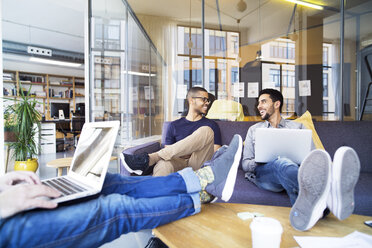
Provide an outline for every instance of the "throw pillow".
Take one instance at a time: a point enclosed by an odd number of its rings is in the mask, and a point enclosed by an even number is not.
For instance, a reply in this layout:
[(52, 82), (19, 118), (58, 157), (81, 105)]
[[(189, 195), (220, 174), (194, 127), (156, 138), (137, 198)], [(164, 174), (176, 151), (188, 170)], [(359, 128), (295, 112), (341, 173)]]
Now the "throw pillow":
[(303, 115), (295, 120), (293, 121), (301, 123), (308, 129), (312, 130), (312, 137), (314, 144), (317, 149), (321, 149), (325, 150), (319, 137), (315, 129), (312, 119), (312, 117), (309, 111), (306, 111)]

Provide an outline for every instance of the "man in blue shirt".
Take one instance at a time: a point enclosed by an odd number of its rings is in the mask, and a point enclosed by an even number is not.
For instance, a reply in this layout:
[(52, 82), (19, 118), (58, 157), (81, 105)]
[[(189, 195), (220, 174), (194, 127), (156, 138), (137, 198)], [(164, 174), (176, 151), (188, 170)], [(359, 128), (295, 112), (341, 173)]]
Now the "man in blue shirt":
[(141, 175), (151, 167), (153, 166), (153, 176), (165, 176), (187, 167), (192, 167), (193, 171), (199, 169), (206, 161), (211, 159), (213, 155), (221, 146), (221, 136), (219, 127), (217, 123), (204, 117), (206, 115), (210, 101), (208, 97), (208, 92), (204, 88), (198, 87), (192, 87), (187, 94), (187, 99), (189, 106), (188, 115), (170, 123), (166, 134), (165, 147), (159, 151), (154, 153), (137, 155), (121, 154), (121, 159), (126, 169), (131, 173)]
[[(328, 207), (336, 217), (342, 220), (351, 215), (354, 209), (354, 188), (359, 176), (360, 166), (359, 158), (354, 150), (349, 147), (342, 147), (337, 150), (334, 157), (333, 162), (327, 152), (319, 149), (311, 151), (299, 166), (288, 158), (280, 157), (267, 163), (256, 163), (255, 158), (255, 132), (257, 128), (276, 128), (299, 129), (305, 128), (302, 124), (281, 118), (281, 111), (283, 103), (283, 95), (278, 91), (274, 89), (262, 89), (259, 94), (258, 105), (257, 107), (261, 117), (264, 122), (260, 122), (250, 127), (247, 133), (245, 141), (242, 164), (243, 170), (246, 171), (246, 178), (255, 184), (260, 188), (274, 192), (279, 192), (285, 190), (289, 197), (292, 207), (290, 214), (290, 220), (292, 225), (295, 229), (303, 231), (311, 228), (323, 215), (323, 211)], [(272, 141), (267, 140), (268, 143)]]

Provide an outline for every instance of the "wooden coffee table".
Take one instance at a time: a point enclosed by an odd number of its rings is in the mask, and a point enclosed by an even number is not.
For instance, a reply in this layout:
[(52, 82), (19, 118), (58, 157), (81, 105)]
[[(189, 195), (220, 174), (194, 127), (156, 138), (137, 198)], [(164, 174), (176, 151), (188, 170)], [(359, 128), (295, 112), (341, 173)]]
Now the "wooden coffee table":
[(171, 248), (176, 247), (239, 247), (252, 247), (250, 226), (251, 220), (241, 220), (236, 214), (240, 212), (258, 212), (264, 214), (264, 216), (274, 218), (280, 221), (284, 229), (281, 243), (281, 247), (299, 247), (293, 236), (320, 236), (341, 237), (349, 234), (356, 230), (368, 234), (372, 235), (372, 228), (366, 226), (363, 222), (372, 218), (368, 216), (353, 215), (345, 220), (341, 221), (331, 214), (325, 218), (318, 221), (316, 225), (308, 231), (303, 232), (295, 230), (290, 224), (289, 218), (290, 208), (283, 207), (243, 204), (216, 203), (202, 205), (202, 211), (198, 214), (158, 227), (153, 230), (155, 235)]

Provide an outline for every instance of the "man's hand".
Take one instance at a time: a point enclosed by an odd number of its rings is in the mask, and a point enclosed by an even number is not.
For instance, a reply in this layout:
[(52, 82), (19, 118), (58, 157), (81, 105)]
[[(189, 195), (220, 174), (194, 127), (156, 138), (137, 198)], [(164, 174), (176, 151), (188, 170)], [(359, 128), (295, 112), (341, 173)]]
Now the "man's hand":
[(221, 149), (221, 145), (216, 145), (215, 143), (214, 148), (214, 154), (220, 147)]
[(9, 173), (8, 173), (1, 177), (0, 178), (0, 192), (1, 192), (15, 185), (20, 183), (35, 184), (41, 184), (40, 180), (35, 173), (27, 171), (14, 171)]
[(54, 198), (60, 196), (60, 192), (46, 186), (38, 184), (22, 184), (9, 187), (7, 189), (0, 193), (0, 218), (6, 218), (25, 210), (35, 208), (44, 208), (51, 209), (57, 207), (57, 203), (55, 203), (49, 200), (46, 197)]

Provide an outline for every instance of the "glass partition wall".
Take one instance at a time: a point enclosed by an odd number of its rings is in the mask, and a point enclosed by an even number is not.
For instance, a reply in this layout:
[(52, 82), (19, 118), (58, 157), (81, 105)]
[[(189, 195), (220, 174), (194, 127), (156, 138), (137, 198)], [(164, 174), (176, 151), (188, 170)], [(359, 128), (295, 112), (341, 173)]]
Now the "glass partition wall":
[(90, 114), (90, 121), (100, 121), (121, 120), (121, 126), (119, 144), (125, 145), (135, 140), (161, 134), (161, 127), (164, 119), (163, 96), (163, 72), (164, 62), (129, 8), (126, 3), (120, 0), (101, 1), (97, 0), (90, 0), (90, 7)]
[[(144, 0), (128, 0), (129, 4), (154, 43), (161, 50), (167, 63), (167, 97), (168, 104), (165, 117), (170, 120), (178, 118), (184, 110), (185, 93), (191, 86), (202, 85), (218, 98), (239, 101), (243, 106), (247, 120), (257, 115), (255, 104), (258, 90), (269, 87), (275, 88), (281, 91), (285, 98), (283, 112), (284, 117), (303, 114), (308, 109), (316, 120), (358, 120), (361, 115), (361, 110), (368, 83), (372, 80), (370, 65), (365, 62), (371, 52), (372, 36), (372, 0), (353, 1), (333, 0), (310, 0), (293, 2), (288, 0), (239, 0), (233, 1), (217, 0), (162, 0), (149, 2)], [(363, 119), (371, 118), (367, 107)]]
[(257, 120), (256, 99), (260, 89), (271, 87), (280, 90), (284, 96), (283, 117), (300, 116), (307, 110), (318, 120), (348, 120), (371, 119), (372, 107), (367, 104), (362, 114), (363, 105), (368, 86), (372, 79), (372, 27), (372, 0), (349, 1), (337, 0), (313, 0), (292, 2), (288, 0), (159, 0), (155, 1), (137, 0), (91, 0), (91, 40), (91, 119), (96, 120), (119, 119), (122, 123), (121, 140), (127, 141), (160, 134), (162, 123), (179, 118), (185, 110), (186, 91), (193, 86), (203, 86), (218, 99), (234, 100), (242, 104), (246, 120)]

